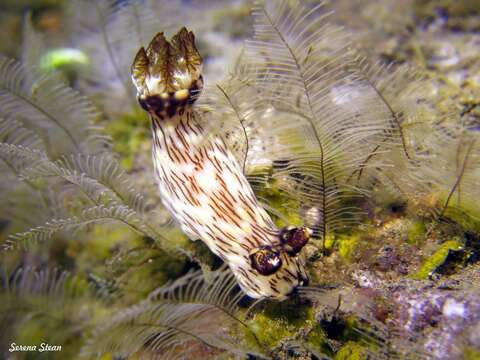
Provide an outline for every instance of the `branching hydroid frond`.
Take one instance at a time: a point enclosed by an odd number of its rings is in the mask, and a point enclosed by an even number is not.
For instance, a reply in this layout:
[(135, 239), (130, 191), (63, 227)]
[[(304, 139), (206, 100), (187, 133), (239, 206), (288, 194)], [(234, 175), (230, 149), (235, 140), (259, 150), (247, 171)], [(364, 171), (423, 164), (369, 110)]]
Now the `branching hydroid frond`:
[[(16, 248), (20, 246), (25, 247), (29, 244), (49, 239), (58, 231), (73, 228), (79, 229), (91, 223), (100, 222), (105, 222), (109, 220), (120, 221), (136, 231), (155, 240), (161, 245), (166, 241), (157, 229), (151, 225), (144, 211), (146, 207), (141, 194), (135, 191), (127, 175), (114, 160), (109, 157), (100, 157), (79, 155), (55, 161), (49, 160), (45, 153), (41, 151), (11, 144), (0, 143), (0, 153), (2, 157), (8, 158), (10, 162), (17, 170), (21, 179), (32, 181), (39, 178), (48, 179), (50, 185), (56, 185), (59, 190), (63, 187), (62, 183), (66, 182), (76, 187), (80, 193), (88, 199), (93, 207), (84, 207), (79, 215), (63, 219), (54, 219), (41, 226), (10, 236), (4, 246), (6, 249)], [(57, 182), (51, 180), (56, 177)]]
[(267, 182), (271, 180), (289, 197), (296, 200), (303, 207), (290, 210), (298, 212), (313, 207), (317, 208), (319, 215), (315, 221), (306, 225), (316, 229), (322, 238), (349, 222), (354, 222), (360, 212), (351, 206), (345, 205), (345, 201), (362, 193), (361, 189), (349, 183), (349, 175), (360, 167), (367, 155), (388, 150), (375, 147), (381, 142), (392, 137), (391, 115), (375, 91), (366, 89), (367, 85), (363, 79), (359, 79), (353, 51), (349, 49), (348, 37), (342, 30), (327, 23), (328, 14), (323, 4), (308, 9), (290, 1), (272, 2), (256, 2), (253, 12), (255, 23), (255, 35), (253, 40), (248, 42), (242, 67), (232, 75), (239, 81), (230, 91), (223, 89), (226, 94), (224, 104), (230, 103), (231, 124), (243, 123), (243, 133), (247, 136), (249, 149), (254, 149), (247, 157), (245, 171), (254, 175), (254, 182)]
[(93, 356), (108, 352), (122, 356), (129, 356), (134, 353), (150, 358), (200, 358), (226, 352), (238, 355), (254, 354), (261, 357), (257, 349), (249, 349), (244, 343), (238, 331), (235, 336), (232, 329), (247, 326), (236, 315), (237, 305), (242, 295), (236, 286), (234, 276), (227, 270), (222, 269), (213, 273), (210, 279), (204, 279), (200, 273), (188, 274), (174, 282), (152, 292), (148, 299), (121, 311), (108, 318), (104, 324), (95, 330), (81, 353), (85, 356)]
[(152, 209), (151, 203), (146, 201), (144, 195), (136, 189), (130, 176), (123, 170), (118, 162), (109, 156), (91, 156), (79, 155), (61, 159), (55, 162), (43, 161), (25, 170), (21, 175), (35, 178), (42, 177), (47, 178), (51, 176), (58, 176), (76, 186), (96, 205), (127, 207), (138, 223), (143, 224), (141, 228), (146, 236), (153, 238), (161, 244), (165, 244), (166, 239), (162, 236), (159, 227), (165, 225), (158, 217), (153, 223), (150, 218), (153, 214), (148, 211)]
[(2, 295), (8, 295), (16, 297), (26, 297), (36, 295), (42, 295), (51, 296), (53, 300), (60, 300), (67, 296), (75, 297), (84, 293), (86, 284), (80, 278), (72, 277), (69, 272), (61, 270), (57, 268), (38, 270), (28, 267), (18, 269), (12, 273), (7, 272), (6, 269), (2, 269), (1, 285)]
[(445, 216), (454, 215), (455, 211), (462, 211), (464, 215), (480, 221), (480, 208), (476, 200), (480, 194), (480, 188), (478, 180), (480, 175), (480, 134), (476, 131), (458, 124), (436, 125), (436, 129), (425, 137), (425, 146), (428, 151), (421, 157), (414, 179), (418, 184), (428, 179), (429, 184), (439, 197), (438, 216)]
[(21, 116), (26, 126), (36, 132), (44, 141), (51, 156), (57, 157), (61, 154), (78, 153), (96, 153), (104, 151), (109, 142), (93, 126), (98, 117), (98, 112), (88, 100), (77, 92), (63, 84), (57, 77), (52, 76), (32, 77), (27, 75), (31, 71), (19, 63), (11, 59), (0, 57), (0, 114), (4, 117)]
[(40, 137), (34, 132), (30, 130), (25, 127), (23, 122), (19, 120), (22, 117), (11, 117), (9, 118), (0, 118), (0, 142), (7, 144), (18, 145), (32, 149), (43, 149), (44, 145)]
[(79, 186), (92, 197), (95, 203), (100, 203), (102, 198), (106, 196), (110, 199), (128, 206), (143, 216), (148, 206), (144, 200), (144, 196), (135, 189), (130, 178), (117, 161), (108, 156), (77, 155), (63, 158), (54, 162), (46, 160), (33, 164), (22, 173), (23, 178), (48, 178), (53, 176), (57, 176)]
[(392, 151), (402, 151), (401, 156), (397, 156), (399, 161), (406, 162), (411, 161), (414, 156), (415, 148), (410, 135), (415, 125), (419, 120), (418, 103), (422, 101), (423, 97), (421, 90), (424, 79), (418, 72), (405, 65), (396, 67), (392, 64), (376, 63), (371, 63), (364, 57), (357, 54), (353, 67), (357, 83), (364, 87), (361, 93), (373, 92), (377, 101), (367, 104), (370, 108), (365, 110), (373, 116), (383, 117), (390, 126), (376, 144), (373, 144), (372, 152), (365, 158), (362, 165), (354, 174), (359, 181), (365, 168), (376, 168), (371, 162), (377, 162), (381, 148), (389, 150), (383, 152), (383, 162), (390, 165), (397, 164), (387, 159), (392, 157)]
[(38, 147), (42, 140), (33, 132), (25, 128), (21, 122), (13, 118), (4, 119), (0, 117), (0, 141), (3, 143), (13, 144), (18, 145), (22, 145), (28, 147), (30, 146), (35, 148)]
[(84, 209), (80, 215), (66, 219), (53, 219), (41, 226), (33, 228), (26, 232), (12, 235), (8, 237), (3, 246), (5, 250), (18, 249), (27, 249), (33, 244), (46, 241), (51, 239), (53, 235), (60, 231), (68, 231), (72, 234), (81, 229), (85, 229), (89, 225), (95, 223), (103, 223), (115, 221), (143, 235), (151, 237), (153, 239), (158, 239), (159, 235), (155, 233), (139, 220), (136, 213), (127, 207), (120, 205), (113, 205), (109, 207), (101, 206), (96, 206)]
[(480, 210), (474, 199), (478, 198), (480, 190), (477, 179), (479, 175), (480, 157), (479, 135), (477, 131), (461, 124), (457, 114), (449, 112), (443, 116), (427, 119), (408, 128), (406, 137), (410, 145), (412, 157), (411, 161), (405, 161), (398, 151), (392, 151), (390, 158), (395, 167), (378, 169), (374, 175), (384, 188), (397, 196), (403, 201), (409, 201), (413, 204), (420, 205), (430, 216), (438, 218), (450, 218), (468, 227), (473, 224), (466, 219), (477, 221), (480, 217)]
[[(39, 224), (30, 220), (42, 222), (49, 213), (49, 204), (45, 195), (41, 193), (41, 188), (29, 180), (19, 181), (20, 175), (23, 169), (31, 164), (31, 160), (28, 156), (19, 158), (13, 149), (17, 146), (25, 149), (29, 149), (33, 158), (37, 159), (37, 155), (44, 147), (43, 143), (39, 137), (33, 132), (25, 128), (22, 122), (12, 118), (4, 119), (0, 118), (0, 170), (4, 179), (0, 183), (0, 204), (2, 204), (0, 212), (0, 218), (9, 220), (9, 231), (18, 231), (23, 228), (27, 224)], [(28, 208), (28, 216), (24, 215)]]
[(48, 159), (43, 151), (30, 147), (26, 147), (21, 144), (16, 144), (14, 143), (22, 138), (19, 138), (25, 134), (30, 137), (29, 131), (21, 127), (14, 136), (18, 136), (13, 143), (7, 142), (0, 142), (0, 157), (3, 161), (14, 174), (19, 177), (22, 177), (21, 172), (30, 166), (44, 160)]
[[(242, 167), (245, 175), (250, 176), (254, 175), (258, 162), (259, 153), (263, 151), (262, 144), (252, 143), (252, 139), (257, 138), (251, 132), (255, 130), (256, 123), (268, 110), (267, 104), (262, 100), (259, 90), (255, 88), (254, 83), (247, 78), (248, 74), (241, 70), (243, 65), (239, 65), (236, 73), (219, 83), (214, 87), (206, 89), (205, 95), (200, 96), (198, 105), (205, 113), (204, 119), (205, 133), (213, 136), (221, 134), (231, 150), (235, 155), (238, 162)], [(271, 161), (267, 158), (265, 166), (271, 165)]]

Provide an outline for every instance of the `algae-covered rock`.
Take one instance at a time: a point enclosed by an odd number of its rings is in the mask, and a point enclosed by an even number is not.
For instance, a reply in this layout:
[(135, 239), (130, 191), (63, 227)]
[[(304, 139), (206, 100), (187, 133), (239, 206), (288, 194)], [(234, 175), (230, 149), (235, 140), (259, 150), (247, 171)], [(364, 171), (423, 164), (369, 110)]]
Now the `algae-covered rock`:
[(304, 221), (300, 216), (298, 210), (300, 206), (299, 202), (297, 201), (280, 189), (278, 182), (274, 180), (272, 183), (266, 184), (261, 190), (257, 191), (257, 195), (260, 199), (264, 199), (278, 212), (276, 217), (273, 213), (273, 219), (278, 227), (291, 226), (303, 226)]
[(340, 350), (336, 353), (334, 359), (337, 360), (360, 360), (365, 359), (367, 354), (365, 348), (358, 344), (354, 342), (347, 342), (346, 344), (342, 346)]
[(270, 303), (260, 311), (256, 312), (248, 322), (252, 330), (256, 335), (259, 341), (270, 349), (274, 349), (283, 340), (293, 339), (299, 336), (300, 330), (305, 329), (314, 324), (314, 317), (313, 310), (306, 304), (300, 305), (296, 300), (290, 300), (280, 303)]
[(453, 252), (463, 250), (463, 244), (457, 240), (449, 240), (439, 246), (437, 250), (433, 254), (426, 258), (424, 262), (416, 273), (412, 275), (412, 278), (419, 280), (427, 279), (434, 273), (438, 271), (439, 267), (443, 265), (448, 258), (452, 256)]
[[(477, 348), (480, 344), (479, 339), (466, 334), (473, 334), (478, 325), (480, 301), (477, 295), (478, 287), (471, 288), (470, 277), (477, 276), (478, 267), (469, 267), (453, 277), (452, 281), (447, 280), (434, 286), (427, 281), (408, 280), (404, 279), (394, 284), (390, 284), (369, 272), (364, 272), (357, 274), (359, 286), (375, 306), (367, 302), (363, 309), (357, 307), (354, 313), (366, 320), (378, 335), (382, 333), (379, 329), (383, 327), (390, 333), (401, 332), (393, 339), (394, 351), (405, 356), (409, 353), (423, 353), (434, 359), (454, 359), (461, 358), (464, 351), (468, 353), (473, 348)], [(385, 314), (378, 312), (378, 302), (384, 302), (389, 305)], [(357, 290), (353, 290), (352, 296), (355, 296)], [(379, 327), (378, 321), (385, 324)], [(416, 340), (409, 343), (408, 338)], [(366, 288), (369, 292), (365, 293)]]

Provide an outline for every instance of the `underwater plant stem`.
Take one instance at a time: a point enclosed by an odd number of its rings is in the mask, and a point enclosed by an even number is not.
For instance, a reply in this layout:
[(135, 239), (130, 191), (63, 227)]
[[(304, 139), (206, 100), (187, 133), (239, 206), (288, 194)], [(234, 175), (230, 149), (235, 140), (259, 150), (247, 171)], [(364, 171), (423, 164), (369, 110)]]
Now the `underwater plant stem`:
[[(446, 210), (453, 195), (459, 186), (466, 169), (466, 166), (470, 156), (472, 150), (475, 144), (475, 139), (472, 139), (470, 143), (467, 148), (465, 156), (461, 167), (460, 172), (452, 188), (449, 193), (449, 194), (441, 211), (439, 216), (442, 217), (444, 214)], [(461, 145), (461, 143), (459, 143), (459, 148)]]
[(249, 149), (249, 141), (247, 133), (244, 124), (243, 125), (244, 120), (240, 115), (240, 114), (237, 108), (233, 103), (231, 99), (223, 88), (218, 84), (217, 83), (217, 88), (221, 91), (235, 112), (236, 115), (242, 127), (244, 133), (246, 144), (246, 148), (243, 163), (243, 172), (245, 175), (245, 169), (247, 157)]
[(313, 134), (319, 146), (320, 152), (320, 161), (321, 183), (322, 189), (321, 193), (322, 199), (322, 206), (321, 210), (322, 216), (322, 227), (321, 231), (322, 235), (322, 249), (325, 250), (325, 246), (327, 226), (326, 201), (326, 177), (324, 165), (324, 152), (323, 145), (315, 125), (312, 119), (315, 115), (306, 82), (300, 63), (292, 49), (284, 37), (282, 33), (277, 27), (266, 10), (264, 6), (262, 6), (262, 10), (266, 18), (281, 40), (292, 58), (302, 81), (304, 91), (311, 117), (305, 117), (313, 130)]

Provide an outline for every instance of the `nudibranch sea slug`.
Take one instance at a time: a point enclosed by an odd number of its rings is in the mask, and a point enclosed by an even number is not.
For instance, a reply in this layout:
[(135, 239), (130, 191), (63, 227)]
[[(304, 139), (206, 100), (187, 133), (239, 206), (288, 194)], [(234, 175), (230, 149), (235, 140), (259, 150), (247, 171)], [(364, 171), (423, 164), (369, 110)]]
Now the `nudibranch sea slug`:
[(258, 202), (252, 189), (234, 155), (228, 148), (221, 136), (207, 136), (205, 127), (202, 123), (202, 114), (196, 109), (194, 104), (203, 87), (202, 70), (202, 59), (195, 46), (193, 33), (183, 28), (168, 42), (163, 33), (157, 34), (146, 49), (142, 47), (138, 52), (132, 66), (132, 78), (137, 90), (137, 98), (143, 109), (147, 111), (151, 119), (153, 138), (153, 164), (162, 202), (181, 227), (182, 231), (192, 240), (201, 240), (230, 267), (242, 289), (253, 298), (266, 297), (283, 300), (299, 286), (305, 285), (308, 280), (304, 266), (299, 254), (312, 232), (307, 228), (286, 227), (282, 229), (277, 228), (269, 215)]

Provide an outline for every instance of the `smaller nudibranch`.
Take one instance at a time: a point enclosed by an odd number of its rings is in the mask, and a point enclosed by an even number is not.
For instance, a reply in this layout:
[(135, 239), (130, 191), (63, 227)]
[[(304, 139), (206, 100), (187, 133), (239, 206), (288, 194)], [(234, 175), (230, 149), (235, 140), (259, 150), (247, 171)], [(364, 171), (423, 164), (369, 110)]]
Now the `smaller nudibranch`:
[(298, 287), (308, 281), (303, 262), (299, 254), (311, 235), (310, 229), (287, 227), (281, 230), (276, 227), (268, 214), (259, 204), (233, 153), (229, 150), (221, 136), (208, 135), (201, 121), (203, 115), (195, 109), (194, 103), (203, 87), (202, 72), (202, 59), (195, 46), (193, 33), (183, 28), (168, 42), (162, 33), (157, 34), (146, 49), (140, 48), (132, 66), (132, 78), (137, 90), (138, 101), (151, 117), (153, 140), (153, 162), (162, 202), (191, 240), (200, 239), (230, 267), (242, 289), (253, 298), (268, 297), (283, 300)]

